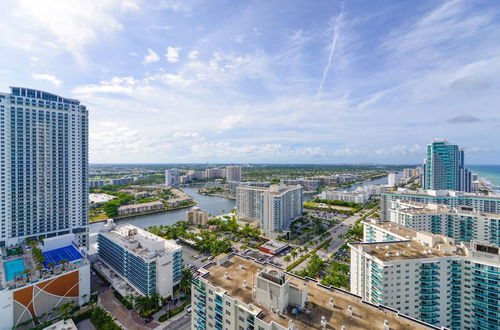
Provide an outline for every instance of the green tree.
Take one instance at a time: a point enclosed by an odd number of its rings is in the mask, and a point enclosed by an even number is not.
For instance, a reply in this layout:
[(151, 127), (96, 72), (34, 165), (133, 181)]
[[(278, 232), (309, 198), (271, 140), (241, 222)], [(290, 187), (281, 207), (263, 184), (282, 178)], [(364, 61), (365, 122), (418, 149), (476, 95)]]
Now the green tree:
[(188, 268), (184, 268), (182, 274), (180, 285), (182, 291), (184, 291), (184, 293), (188, 293), (191, 288), (191, 284), (193, 279), (193, 275), (190, 269)]
[(57, 307), (57, 311), (62, 314), (63, 318), (63, 319), (67, 319), (69, 316), (70, 312), (73, 307), (73, 301), (69, 301)]

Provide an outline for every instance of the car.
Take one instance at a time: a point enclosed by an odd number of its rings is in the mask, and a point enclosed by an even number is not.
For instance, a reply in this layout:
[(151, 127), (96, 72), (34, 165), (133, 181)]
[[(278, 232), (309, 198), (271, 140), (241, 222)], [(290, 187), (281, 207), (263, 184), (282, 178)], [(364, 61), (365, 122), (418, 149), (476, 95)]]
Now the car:
[(186, 311), (188, 314), (191, 314), (191, 306), (189, 306)]
[(94, 271), (92, 271), (92, 275), (95, 276), (96, 274), (96, 272)]
[(215, 257), (211, 256), (206, 259), (208, 260), (213, 260), (214, 258)]

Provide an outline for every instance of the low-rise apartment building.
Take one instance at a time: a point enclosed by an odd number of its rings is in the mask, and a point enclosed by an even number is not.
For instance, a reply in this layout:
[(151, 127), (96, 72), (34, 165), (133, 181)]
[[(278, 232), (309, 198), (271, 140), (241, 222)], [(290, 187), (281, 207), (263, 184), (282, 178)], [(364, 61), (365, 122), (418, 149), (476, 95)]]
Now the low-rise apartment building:
[(192, 225), (205, 227), (207, 226), (208, 218), (208, 211), (204, 210), (201, 209), (197, 207), (194, 207), (187, 211), (186, 212), (186, 222), (187, 222)]
[(318, 196), (322, 199), (331, 200), (338, 200), (346, 202), (352, 202), (361, 204), (367, 202), (370, 196), (367, 192), (363, 191), (340, 191), (333, 190), (329, 191), (324, 191)]
[(182, 250), (181, 246), (172, 241), (159, 237), (131, 224), (115, 225), (113, 220), (109, 220), (99, 233), (98, 240), (98, 254), (99, 260), (112, 269), (140, 295), (149, 295), (156, 292), (163, 297), (168, 297), (173, 295), (175, 287), (179, 285), (181, 279), (183, 266)]
[(258, 262), (248, 257), (233, 254), (219, 258), (214, 262), (200, 269), (192, 284), (192, 329), (202, 330), (207, 329), (227, 330), (238, 329), (280, 330), (301, 329), (386, 329), (440, 329), (401, 314), (383, 306), (375, 306), (364, 301), (358, 296), (337, 288), (327, 288), (310, 279), (305, 279), (285, 272), (281, 269), (271, 265)]
[(156, 210), (160, 210), (164, 208), (164, 204), (162, 202), (158, 201), (154, 201), (154, 202), (143, 203), (137, 204), (125, 205), (118, 207), (117, 211), (118, 215), (122, 215), (138, 213), (151, 211)]

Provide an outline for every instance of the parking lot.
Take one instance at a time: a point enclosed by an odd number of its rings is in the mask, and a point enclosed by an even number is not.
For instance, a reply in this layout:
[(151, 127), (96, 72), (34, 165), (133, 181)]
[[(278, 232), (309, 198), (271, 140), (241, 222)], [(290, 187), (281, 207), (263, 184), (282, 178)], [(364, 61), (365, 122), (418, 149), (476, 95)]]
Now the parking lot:
[(210, 260), (205, 260), (205, 259), (209, 258), (209, 255), (200, 255), (200, 252), (191, 248), (186, 246), (182, 246), (183, 252), (184, 265), (192, 265), (196, 267), (196, 268), (200, 268), (204, 265), (210, 262)]

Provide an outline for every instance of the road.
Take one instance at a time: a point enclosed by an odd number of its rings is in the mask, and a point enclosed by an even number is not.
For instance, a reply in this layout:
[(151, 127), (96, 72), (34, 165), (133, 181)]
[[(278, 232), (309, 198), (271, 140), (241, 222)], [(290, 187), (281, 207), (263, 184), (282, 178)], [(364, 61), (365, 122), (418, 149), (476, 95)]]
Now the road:
[(191, 328), (191, 315), (185, 312), (179, 317), (177, 317), (167, 325), (161, 328), (162, 329), (167, 330), (190, 330)]

